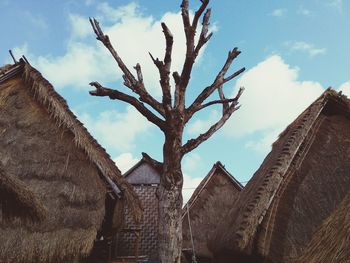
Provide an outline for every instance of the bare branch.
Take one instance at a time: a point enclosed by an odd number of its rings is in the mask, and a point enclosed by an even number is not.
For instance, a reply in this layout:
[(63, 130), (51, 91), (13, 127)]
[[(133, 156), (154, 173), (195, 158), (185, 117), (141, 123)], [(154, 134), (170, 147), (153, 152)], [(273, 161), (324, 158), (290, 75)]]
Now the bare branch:
[(147, 109), (143, 103), (134, 97), (131, 96), (122, 92), (104, 87), (99, 83), (97, 82), (92, 82), (88, 85), (93, 86), (97, 89), (90, 91), (90, 95), (104, 97), (108, 96), (110, 99), (123, 101), (128, 103), (135, 107), (139, 112), (151, 122), (155, 124), (157, 126), (163, 131), (165, 130), (165, 121), (161, 119), (158, 117), (148, 109)]
[(190, 28), (191, 24), (190, 26), (189, 11), (189, 1), (187, 0), (183, 0), (181, 6), (181, 13), (184, 27), (186, 36), (187, 36), (188, 32), (186, 32), (186, 29)]
[(175, 88), (175, 108), (179, 108), (183, 109), (185, 106), (185, 92), (190, 79), (190, 77), (193, 65), (198, 53), (195, 53), (195, 46), (194, 39), (197, 27), (198, 21), (200, 17), (204, 11), (210, 0), (201, 0), (202, 4), (196, 12), (191, 26), (189, 15), (189, 4), (188, 0), (183, 0), (181, 6), (184, 29), (186, 37), (186, 56), (184, 64), (182, 70), (180, 80)]
[(189, 16), (189, 1), (187, 0), (183, 0), (181, 6), (181, 12), (186, 40), (186, 58), (183, 67), (181, 75), (176, 85), (175, 90), (174, 107), (177, 108), (181, 107), (184, 108), (185, 101), (184, 100), (185, 96), (184, 95), (184, 88), (185, 90), (184, 84), (186, 83), (185, 79), (187, 77), (189, 81), (190, 76), (191, 75), (187, 73), (185, 78), (185, 72), (187, 72), (188, 73), (188, 68), (190, 68), (189, 72), (190, 73), (192, 67), (191, 67), (189, 62), (192, 60), (194, 47), (194, 34), (192, 33), (192, 29)]
[[(219, 94), (220, 100), (224, 100), (226, 99), (224, 94), (223, 91), (222, 86), (221, 84), (218, 88), (218, 92)], [(223, 114), (225, 113), (229, 106), (229, 103), (228, 102), (224, 102), (223, 105)]]
[(236, 48), (233, 49), (233, 50), (229, 52), (225, 63), (215, 78), (215, 79), (211, 85), (206, 87), (197, 97), (187, 110), (188, 111), (186, 113), (187, 117), (186, 121), (188, 121), (193, 115), (197, 110), (198, 107), (201, 107), (201, 105), (214, 91), (225, 83), (242, 73), (245, 69), (246, 68), (243, 68), (230, 75), (229, 77), (225, 78), (224, 77), (231, 65), (233, 61), (241, 52)]
[[(222, 112), (224, 112), (228, 109), (229, 103), (231, 103), (236, 102), (236, 98), (226, 99), (225, 97), (224, 99), (214, 100), (204, 104), (200, 105), (201, 106), (197, 108), (196, 112), (201, 110), (207, 107), (217, 104), (223, 104), (224, 108), (226, 108), (227, 109)], [(238, 101), (237, 102), (238, 104)]]
[(223, 78), (226, 73), (230, 67), (233, 61), (241, 52), (241, 50), (240, 52), (236, 46), (232, 51), (229, 51), (226, 62), (225, 63), (223, 67), (220, 71), (218, 75), (217, 74), (216, 82), (222, 78)]
[(149, 52), (149, 54), (153, 62), (160, 71), (163, 66), (163, 62), (158, 59), (159, 58), (154, 58), (152, 54)]
[(224, 84), (229, 81), (236, 77), (245, 71), (245, 67), (244, 67), (240, 69), (229, 76), (228, 77), (223, 79), (222, 84)]
[(143, 83), (143, 77), (141, 67), (139, 63), (138, 62), (134, 68), (135, 69), (137, 73), (138, 81), (139, 83)]
[(200, 17), (206, 8), (209, 3), (209, 0), (204, 0), (200, 1), (202, 2), (201, 6), (199, 8), (195, 13), (192, 24), (192, 26), (195, 30), (197, 27), (197, 25)]
[(174, 72), (173, 73), (173, 77), (176, 85), (179, 84), (180, 80), (181, 80), (180, 77), (179, 73), (176, 71)]
[(160, 77), (160, 84), (162, 89), (163, 97), (162, 102), (162, 106), (165, 112), (169, 112), (171, 109), (171, 100), (170, 85), (170, 81), (169, 77), (170, 71), (166, 71), (164, 63), (157, 58), (155, 59), (151, 53), (149, 51), (149, 54), (154, 64), (155, 64), (159, 71)]
[(171, 102), (172, 98), (171, 96), (170, 77), (169, 79), (172, 58), (171, 57), (172, 53), (173, 41), (173, 36), (169, 29), (166, 25), (165, 23), (161, 23), (166, 42), (166, 48), (165, 52), (164, 61), (160, 61), (158, 58), (156, 59), (153, 57), (151, 53), (149, 53), (151, 58), (153, 62), (156, 66), (158, 68), (160, 76), (160, 83), (162, 90), (163, 97), (162, 102), (164, 110), (169, 113), (172, 108)]
[(135, 69), (137, 73), (138, 79), (135, 78), (112, 45), (108, 36), (104, 34), (100, 26), (98, 20), (90, 18), (90, 22), (93, 29), (96, 35), (96, 39), (102, 42), (104, 46), (108, 49), (111, 54), (124, 74), (123, 77), (125, 85), (140, 96), (140, 101), (145, 102), (160, 114), (164, 117), (165, 114), (162, 105), (148, 93), (144, 85), (141, 70), (141, 68), (139, 64), (136, 65)]
[[(238, 101), (244, 89), (242, 86), (239, 91), (235, 97), (230, 99), (225, 98), (224, 94), (222, 92), (222, 97), (220, 94), (220, 99), (218, 100), (214, 100), (204, 104), (202, 104), (197, 107), (196, 108), (194, 113), (199, 111), (203, 109), (212, 105), (218, 104), (222, 104), (223, 106), (223, 114), (226, 112), (230, 105), (234, 104), (238, 105)], [(220, 87), (219, 88), (220, 90)]]
[(166, 112), (168, 112), (172, 109), (171, 100), (172, 100), (171, 93), (170, 78), (169, 76), (170, 74), (172, 58), (171, 59), (172, 54), (173, 40), (173, 36), (169, 29), (166, 25), (165, 23), (161, 23), (161, 24), (166, 41), (166, 49), (164, 59), (164, 63), (162, 69), (160, 70), (160, 74), (161, 78), (160, 83), (162, 88), (163, 98), (162, 103), (163, 101), (163, 106)]
[(104, 34), (100, 26), (98, 21), (95, 19), (90, 18), (89, 20), (96, 35), (96, 39), (102, 42), (105, 47), (109, 50), (113, 57), (116, 61), (119, 67), (132, 84), (136, 84), (136, 80), (132, 73), (131, 73), (127, 67), (114, 48), (110, 41), (109, 36)]
[(166, 70), (170, 72), (171, 64), (171, 59), (173, 43), (173, 36), (169, 29), (166, 25), (165, 23), (161, 23), (161, 24), (166, 41), (166, 50), (164, 60), (164, 64), (165, 70)]
[(209, 7), (203, 17), (201, 34), (200, 35), (199, 40), (195, 49), (195, 55), (198, 56), (200, 50), (209, 40), (212, 36), (213, 34), (212, 32), (207, 36), (209, 25), (209, 21), (211, 13), (211, 9)]
[(240, 106), (237, 106), (238, 102), (239, 99), (244, 89), (242, 88), (241, 87), (238, 93), (235, 98), (235, 102), (234, 100), (229, 107), (225, 112), (218, 122), (211, 126), (207, 131), (202, 134), (200, 134), (197, 138), (188, 140), (183, 146), (181, 151), (183, 155), (191, 151), (197, 147), (203, 142), (207, 140), (209, 138), (218, 130), (223, 126), (230, 117), (234, 111), (238, 110)]

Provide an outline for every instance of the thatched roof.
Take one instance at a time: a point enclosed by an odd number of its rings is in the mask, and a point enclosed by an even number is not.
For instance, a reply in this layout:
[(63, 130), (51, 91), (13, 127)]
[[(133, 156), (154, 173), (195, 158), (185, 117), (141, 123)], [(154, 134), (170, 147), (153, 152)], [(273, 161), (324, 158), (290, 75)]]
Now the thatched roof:
[(348, 262), (350, 258), (350, 192), (347, 195), (335, 211), (325, 220), (321, 226), (315, 233), (311, 241), (306, 248), (301, 256), (297, 259), (292, 260), (293, 262), (304, 263), (334, 262)]
[[(14, 213), (11, 220), (0, 220), (0, 262), (52, 262), (71, 261), (73, 257), (88, 255), (105, 216), (105, 197), (107, 191), (116, 195), (122, 195), (137, 222), (142, 216), (141, 206), (137, 196), (103, 148), (93, 138), (69, 109), (64, 99), (55, 92), (51, 84), (35, 69), (21, 59), (22, 62), (0, 69), (0, 163), (3, 168), (1, 176), (1, 192), (8, 200), (11, 195), (16, 199), (13, 203), (16, 207), (12, 212), (22, 208), (27, 211), (19, 214)], [(32, 217), (31, 221), (26, 219), (28, 214)], [(8, 213), (3, 208), (1, 212)]]
[(29, 190), (21, 180), (17, 179), (12, 176), (7, 176), (0, 164), (0, 202), (2, 213), (2, 218), (19, 217), (27, 218), (30, 220), (43, 220), (45, 217), (47, 212), (44, 206), (36, 194)]
[[(209, 194), (208, 191), (212, 190), (213, 187), (217, 187), (217, 185), (213, 185), (209, 184), (212, 182), (215, 183), (216, 181), (217, 176), (219, 176), (227, 178), (230, 183), (231, 181), (232, 186), (235, 191), (240, 192), (243, 188), (242, 184), (238, 181), (235, 178), (225, 167), (219, 160), (218, 162), (216, 162), (208, 173), (203, 179), (197, 187), (191, 196), (186, 205), (190, 209), (194, 206), (198, 199), (199, 199), (203, 198)], [(183, 210), (183, 218), (187, 212), (187, 208)]]
[(192, 248), (190, 232), (188, 221), (188, 210), (189, 214), (192, 232), (197, 259), (204, 258), (212, 258), (211, 245), (214, 234), (217, 228), (222, 222), (226, 220), (226, 216), (227, 208), (231, 206), (237, 198), (243, 187), (225, 168), (220, 162), (216, 162), (212, 168), (198, 186), (185, 206), (184, 205), (182, 218), (183, 224), (183, 248), (185, 253), (192, 254)]
[(222, 225), (216, 239), (217, 254), (221, 251), (263, 256), (273, 261), (280, 262), (288, 255), (299, 255), (306, 244), (311, 239), (312, 234), (319, 225), (335, 208), (350, 188), (348, 148), (350, 129), (349, 115), (350, 111), (350, 104), (346, 97), (332, 90), (328, 89), (291, 124), (287, 128), (273, 145), (272, 149), (252, 178), (241, 193), (230, 213), (230, 219), (227, 223)]

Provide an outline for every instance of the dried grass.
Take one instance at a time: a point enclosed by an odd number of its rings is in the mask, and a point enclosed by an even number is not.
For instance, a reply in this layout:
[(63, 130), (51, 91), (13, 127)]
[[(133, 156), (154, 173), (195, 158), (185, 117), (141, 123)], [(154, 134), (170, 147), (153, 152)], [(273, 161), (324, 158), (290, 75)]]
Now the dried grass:
[(11, 217), (19, 217), (23, 219), (36, 220), (40, 221), (44, 219), (47, 213), (45, 208), (42, 203), (34, 192), (30, 191), (23, 182), (17, 179), (10, 176), (7, 176), (0, 165), (0, 202), (2, 206), (2, 217), (8, 219), (6, 220), (11, 220)]
[(96, 229), (75, 229), (74, 230), (68, 228), (47, 232), (32, 232), (20, 227), (15, 230), (7, 228), (1, 229), (0, 242), (0, 262), (14, 263), (43, 262), (47, 263), (70, 262), (78, 255), (81, 257), (87, 256), (91, 251), (96, 235)]
[[(278, 262), (286, 262), (289, 258), (301, 255), (324, 219), (328, 217), (349, 191), (350, 180), (349, 175), (349, 120), (350, 104), (347, 98), (331, 90), (328, 90), (307, 109), (281, 134), (279, 139), (273, 144), (273, 148), (251, 180), (242, 192), (236, 204), (230, 212), (230, 220), (223, 224), (216, 238), (216, 255), (245, 255), (249, 257), (262, 256), (265, 261)], [(319, 257), (314, 261), (310, 257), (301, 262), (342, 262), (350, 255), (343, 253), (345, 240), (332, 238), (328, 241), (324, 239), (325, 248), (328, 242), (333, 243), (328, 255), (333, 255), (333, 257)], [(319, 243), (319, 253), (323, 249)], [(340, 253), (336, 252), (338, 244)], [(345, 209), (349, 212), (349, 207)]]
[[(227, 221), (227, 209), (233, 205), (241, 191), (242, 187), (223, 167), (220, 163), (216, 163), (206, 177), (201, 182), (189, 200), (190, 220), (196, 254), (198, 259), (212, 259), (213, 255), (212, 249), (215, 235), (219, 226), (223, 223)], [(188, 223), (187, 206), (185, 206), (183, 210), (183, 249), (192, 249), (190, 234)]]
[(281, 134), (279, 139), (273, 144), (273, 148), (259, 168), (245, 187), (236, 203), (237, 205), (232, 208), (230, 212), (230, 216), (231, 220), (220, 229), (217, 238), (217, 246), (219, 250), (224, 247), (228, 250), (244, 251), (251, 254), (254, 247), (254, 239), (259, 226), (276, 195), (276, 193), (281, 185), (291, 163), (308, 133), (321, 113), (330, 98), (335, 97), (343, 102), (344, 98), (340, 98), (333, 90), (328, 90), (308, 108)]
[(312, 240), (304, 251), (304, 252), (300, 258), (291, 260), (291, 262), (306, 263), (331, 262), (349, 262), (350, 256), (350, 192), (347, 195), (338, 207), (323, 223), (313, 236)]
[(102, 174), (112, 179), (123, 192), (123, 196), (126, 200), (128, 206), (132, 212), (135, 222), (141, 222), (143, 210), (137, 195), (121, 174), (119, 170), (106, 152), (88, 132), (84, 126), (80, 123), (69, 109), (64, 99), (57, 94), (50, 83), (42, 77), (40, 73), (28, 64), (24, 64), (24, 78), (26, 85), (30, 88), (33, 93), (35, 98), (44, 106), (48, 109), (48, 111), (57, 122), (70, 130), (74, 135), (74, 141), (79, 148), (84, 150), (89, 157), (91, 161), (95, 163), (97, 167), (101, 170)]
[[(31, 216), (32, 220), (23, 220), (23, 215), (16, 215), (9, 220), (2, 220), (6, 215), (6, 208), (0, 220), (0, 262), (54, 263), (59, 262), (72, 262), (73, 258), (86, 256), (92, 248), (97, 232), (100, 228), (105, 214), (105, 204), (106, 188), (100, 178), (100, 172), (84, 150), (74, 144), (75, 136), (74, 130), (78, 124), (72, 127), (68, 127), (58, 120), (54, 121), (49, 115), (47, 107), (40, 106), (37, 101), (38, 97), (33, 98), (33, 92), (28, 83), (24, 83), (21, 74), (0, 83), (0, 164), (7, 176), (1, 176), (1, 194), (9, 193), (17, 199), (17, 207), (12, 210)], [(43, 207), (46, 212), (45, 216), (40, 222), (35, 215), (40, 215), (38, 207)], [(46, 96), (56, 96), (51, 86), (51, 93)], [(10, 199), (8, 194), (4, 198)]]

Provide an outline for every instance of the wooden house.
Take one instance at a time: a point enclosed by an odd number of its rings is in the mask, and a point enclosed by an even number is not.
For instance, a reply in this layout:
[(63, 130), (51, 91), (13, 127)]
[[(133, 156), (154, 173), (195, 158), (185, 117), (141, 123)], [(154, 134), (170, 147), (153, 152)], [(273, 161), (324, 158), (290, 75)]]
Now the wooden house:
[(99, 241), (106, 240), (121, 228), (123, 216), (123, 205), (127, 205), (135, 220), (139, 221), (142, 215), (142, 210), (137, 196), (103, 148), (94, 139), (69, 109), (64, 99), (56, 93), (51, 84), (35, 69), (22, 59), (19, 63), (0, 68), (0, 262), (15, 263), (25, 263), (92, 262), (100, 262), (101, 252), (105, 253), (105, 263), (108, 259), (108, 246), (104, 247), (104, 252), (98, 249)]
[(143, 209), (143, 217), (141, 222), (139, 225), (135, 225), (127, 208), (126, 212), (126, 219), (124, 228), (122, 232), (118, 233), (116, 245), (116, 251), (118, 251), (118, 258), (126, 260), (127, 259), (133, 259), (137, 253), (138, 258), (146, 260), (158, 260), (158, 208), (159, 204), (157, 196), (157, 190), (160, 183), (160, 172), (154, 167), (143, 157), (139, 162), (124, 174), (124, 178), (132, 185), (141, 202)]
[(349, 203), (350, 181), (350, 102), (346, 97), (332, 90), (328, 89), (291, 124), (287, 128), (273, 145), (272, 149), (252, 178), (241, 192), (230, 212), (226, 222), (220, 225), (215, 242), (215, 249), (216, 262), (274, 262), (346, 262), (343, 258), (349, 259), (349, 234), (350, 216)]
[(243, 187), (225, 168), (220, 162), (216, 162), (206, 176), (200, 183), (183, 209), (182, 223), (183, 231), (183, 253), (189, 263), (194, 255), (195, 255), (197, 262), (211, 262), (213, 259), (213, 253), (211, 247), (219, 224), (226, 221), (226, 212), (236, 200)]

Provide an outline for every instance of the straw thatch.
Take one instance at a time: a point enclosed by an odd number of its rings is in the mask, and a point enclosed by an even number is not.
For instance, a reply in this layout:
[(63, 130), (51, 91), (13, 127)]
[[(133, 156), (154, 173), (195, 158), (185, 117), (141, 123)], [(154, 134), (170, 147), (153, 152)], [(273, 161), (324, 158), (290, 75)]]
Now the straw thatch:
[[(212, 168), (196, 189), (183, 209), (182, 223), (183, 229), (183, 250), (189, 259), (192, 255), (192, 245), (189, 225), (189, 220), (191, 227), (195, 253), (198, 262), (209, 262), (213, 259), (213, 254), (211, 250), (211, 246), (213, 241), (213, 237), (219, 225), (226, 221), (227, 212), (227, 208), (231, 206), (237, 198), (243, 187), (225, 168), (220, 162), (214, 164)], [(188, 220), (188, 214), (190, 219)]]
[(279, 139), (274, 143), (272, 150), (258, 170), (242, 192), (230, 212), (230, 220), (221, 226), (216, 237), (216, 253), (221, 256), (226, 254), (226, 263), (233, 255), (245, 259), (241, 262), (256, 262), (256, 257), (266, 261), (277, 262), (284, 262), (291, 257), (296, 257), (301, 254), (312, 237), (313, 233), (332, 212), (350, 190), (350, 172), (349, 157), (350, 141), (349, 102), (345, 97), (331, 90), (328, 90), (307, 109), (281, 134)]
[(114, 180), (122, 191), (127, 204), (133, 215), (135, 221), (138, 222), (142, 219), (142, 209), (141, 204), (136, 194), (132, 189), (128, 182), (124, 178), (119, 170), (106, 152), (88, 132), (84, 126), (80, 123), (69, 109), (64, 99), (57, 94), (50, 83), (42, 77), (40, 73), (28, 64), (25, 64), (24, 69), (24, 79), (26, 83), (31, 89), (34, 96), (42, 105), (47, 107), (48, 111), (51, 115), (58, 123), (59, 125), (63, 125), (69, 129), (74, 135), (74, 141), (78, 147), (82, 149), (95, 164), (110, 185), (112, 185)]
[(133, 191), (102, 147), (96, 142), (68, 108), (67, 104), (54, 90), (50, 83), (44, 79), (38, 71), (23, 61), (8, 68), (0, 74), (0, 163), (3, 169), (1, 176), (1, 197), (5, 195), (4, 204), (11, 194), (14, 198), (12, 212), (21, 209), (21, 213), (8, 213), (2, 208), (3, 214), (0, 223), (0, 262), (69, 262), (88, 255), (93, 247), (94, 241), (105, 216), (105, 202), (107, 186), (115, 191), (119, 188), (128, 205), (134, 213), (135, 219), (141, 219), (141, 207), (136, 195)]
[(304, 251), (302, 256), (297, 259), (292, 260), (292, 262), (305, 263), (334, 262), (349, 262), (350, 258), (350, 192), (344, 199), (337, 209), (328, 217), (314, 235), (310, 243)]
[(1, 212), (0, 210), (2, 220), (9, 220), (14, 217), (26, 218), (41, 221), (39, 220), (43, 220), (46, 214), (46, 210), (43, 205), (38, 196), (28, 189), (23, 182), (17, 179), (10, 176), (7, 176), (0, 165), (0, 200)]

